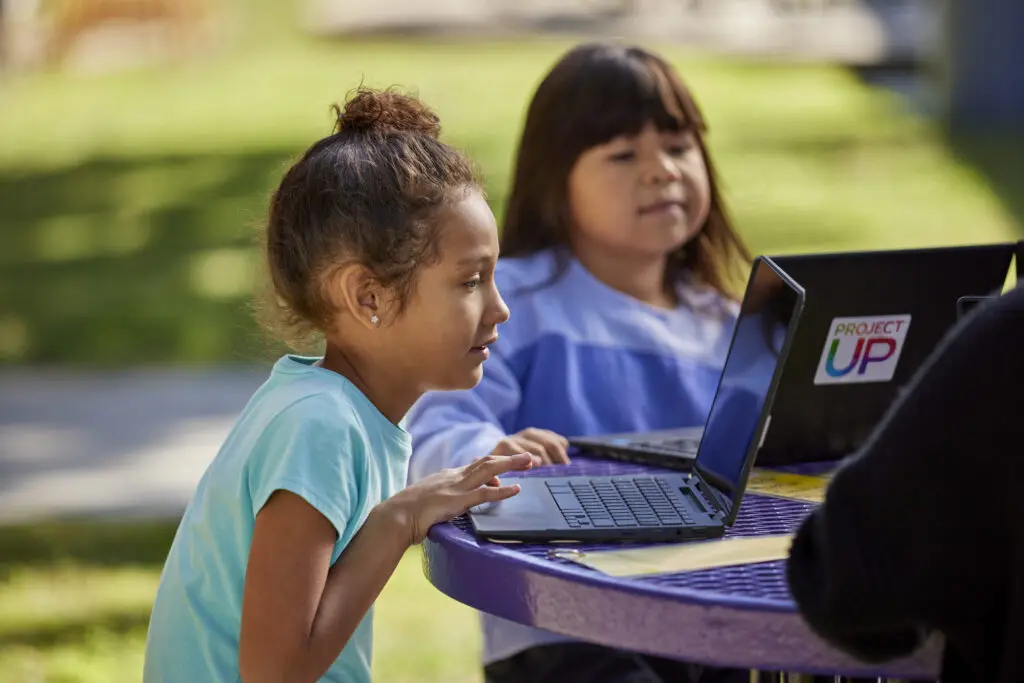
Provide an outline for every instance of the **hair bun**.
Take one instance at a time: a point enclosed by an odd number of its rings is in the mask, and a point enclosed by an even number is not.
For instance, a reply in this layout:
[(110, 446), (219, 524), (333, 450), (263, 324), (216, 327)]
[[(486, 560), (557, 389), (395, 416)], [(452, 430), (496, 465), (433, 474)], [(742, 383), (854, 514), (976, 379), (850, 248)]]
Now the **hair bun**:
[(418, 133), (437, 138), (440, 132), (440, 124), (438, 116), (425, 104), (415, 97), (390, 90), (377, 90), (360, 86), (348, 100), (343, 110), (337, 105), (333, 106), (337, 117), (336, 128), (337, 133), (357, 132), (385, 134)]

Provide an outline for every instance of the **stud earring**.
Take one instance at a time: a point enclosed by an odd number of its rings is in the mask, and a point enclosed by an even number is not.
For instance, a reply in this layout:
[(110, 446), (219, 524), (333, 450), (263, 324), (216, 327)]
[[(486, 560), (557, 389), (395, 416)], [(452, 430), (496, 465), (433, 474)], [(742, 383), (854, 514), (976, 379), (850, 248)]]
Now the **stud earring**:
[(376, 327), (379, 323), (379, 319), (377, 315), (373, 315), (370, 319), (371, 324), (375, 325)]

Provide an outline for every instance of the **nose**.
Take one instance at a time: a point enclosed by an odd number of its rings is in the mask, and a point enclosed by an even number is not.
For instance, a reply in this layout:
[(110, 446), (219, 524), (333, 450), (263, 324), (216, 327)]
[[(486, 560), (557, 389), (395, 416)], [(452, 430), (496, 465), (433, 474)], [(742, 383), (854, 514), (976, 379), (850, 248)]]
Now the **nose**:
[(646, 165), (644, 180), (649, 184), (661, 185), (673, 182), (677, 182), (682, 179), (682, 172), (676, 159), (675, 159), (663, 149), (660, 149), (653, 154)]
[(488, 310), (489, 314), (486, 321), (490, 325), (498, 325), (507, 321), (510, 317), (510, 311), (500, 294), (496, 286), (493, 289), (493, 298), (492, 303)]

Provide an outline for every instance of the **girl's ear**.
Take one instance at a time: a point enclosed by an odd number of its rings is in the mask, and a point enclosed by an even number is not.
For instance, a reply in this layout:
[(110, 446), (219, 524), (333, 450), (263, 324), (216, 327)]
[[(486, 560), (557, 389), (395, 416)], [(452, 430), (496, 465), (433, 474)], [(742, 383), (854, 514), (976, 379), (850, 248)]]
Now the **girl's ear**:
[(379, 327), (387, 315), (390, 308), (391, 296), (389, 290), (380, 284), (373, 272), (362, 264), (354, 263), (345, 266), (335, 272), (328, 285), (332, 302), (336, 307), (347, 311), (360, 323), (369, 328)]

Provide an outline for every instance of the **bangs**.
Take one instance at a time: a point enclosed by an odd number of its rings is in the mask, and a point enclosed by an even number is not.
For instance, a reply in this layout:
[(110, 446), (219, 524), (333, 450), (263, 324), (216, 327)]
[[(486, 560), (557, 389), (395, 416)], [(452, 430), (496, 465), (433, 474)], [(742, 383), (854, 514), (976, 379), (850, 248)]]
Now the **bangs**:
[(703, 133), (704, 123), (695, 103), (679, 78), (671, 70), (648, 55), (629, 50), (602, 54), (589, 65), (584, 82), (578, 83), (566, 120), (573, 122), (569, 133), (578, 152), (609, 141), (617, 137), (637, 135), (645, 125), (652, 123), (661, 131)]

